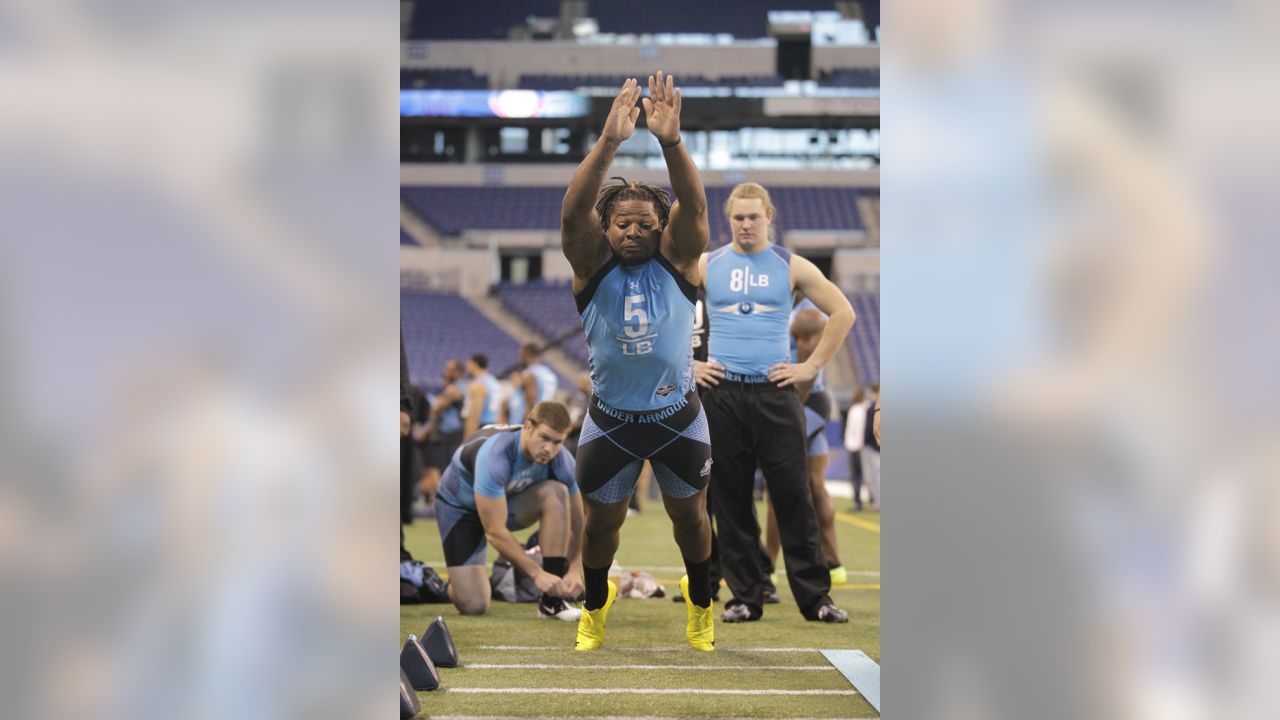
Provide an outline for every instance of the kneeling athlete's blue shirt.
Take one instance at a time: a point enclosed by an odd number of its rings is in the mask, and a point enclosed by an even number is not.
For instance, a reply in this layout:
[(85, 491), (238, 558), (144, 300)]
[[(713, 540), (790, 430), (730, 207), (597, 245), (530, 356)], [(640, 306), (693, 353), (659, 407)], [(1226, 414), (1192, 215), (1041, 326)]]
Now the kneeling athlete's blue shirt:
[(516, 494), (539, 482), (556, 481), (568, 486), (570, 496), (579, 493), (575, 478), (575, 460), (565, 447), (547, 464), (537, 464), (528, 459), (520, 449), (520, 433), (522, 426), (501, 425), (486, 427), (470, 436), (455, 453), (440, 482), (438, 497), (450, 505), (476, 512), (475, 496), (498, 498)]

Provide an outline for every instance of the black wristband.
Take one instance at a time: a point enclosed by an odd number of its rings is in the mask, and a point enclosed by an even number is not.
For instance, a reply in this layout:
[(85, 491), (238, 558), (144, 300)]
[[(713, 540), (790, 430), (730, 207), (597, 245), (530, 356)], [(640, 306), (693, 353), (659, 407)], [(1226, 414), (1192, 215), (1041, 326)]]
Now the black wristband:
[(664, 148), (671, 148), (676, 146), (680, 144), (682, 138), (678, 137), (675, 143), (668, 144), (664, 144), (660, 142), (660, 146)]

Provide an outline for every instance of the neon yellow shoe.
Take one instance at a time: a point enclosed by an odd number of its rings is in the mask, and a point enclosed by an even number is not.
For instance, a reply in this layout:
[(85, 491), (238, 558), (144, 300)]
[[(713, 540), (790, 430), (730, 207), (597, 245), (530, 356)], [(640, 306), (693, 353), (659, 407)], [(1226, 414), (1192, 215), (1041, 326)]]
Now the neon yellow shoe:
[(602, 607), (595, 610), (586, 610), (584, 606), (579, 622), (575, 646), (575, 650), (582, 651), (594, 650), (602, 646), (604, 642), (604, 631), (607, 614), (617, 598), (618, 589), (614, 581), (607, 581), (608, 590), (606, 600)]
[(844, 585), (848, 583), (847, 573), (843, 565), (830, 569), (830, 581), (832, 586)]
[(778, 577), (776, 572), (769, 574), (769, 580), (772, 585), (776, 587), (778, 584)]
[(714, 600), (705, 608), (701, 608), (692, 603), (688, 588), (688, 576), (684, 575), (680, 581), (681, 594), (685, 600), (688, 612), (688, 618), (686, 632), (691, 647), (696, 650), (709, 652), (714, 650), (714, 626), (713, 615)]

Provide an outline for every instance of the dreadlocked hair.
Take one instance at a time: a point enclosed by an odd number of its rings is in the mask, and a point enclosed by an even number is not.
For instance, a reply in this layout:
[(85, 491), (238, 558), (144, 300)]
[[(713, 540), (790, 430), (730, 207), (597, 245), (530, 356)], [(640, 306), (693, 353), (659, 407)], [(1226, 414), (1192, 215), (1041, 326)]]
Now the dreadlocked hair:
[(668, 221), (672, 201), (666, 191), (658, 186), (638, 181), (629, 181), (622, 177), (614, 176), (609, 180), (618, 180), (622, 184), (610, 184), (601, 188), (596, 202), (595, 209), (603, 227), (607, 228), (613, 209), (617, 202), (624, 200), (634, 200), (651, 202), (659, 219), (661, 228), (665, 228)]

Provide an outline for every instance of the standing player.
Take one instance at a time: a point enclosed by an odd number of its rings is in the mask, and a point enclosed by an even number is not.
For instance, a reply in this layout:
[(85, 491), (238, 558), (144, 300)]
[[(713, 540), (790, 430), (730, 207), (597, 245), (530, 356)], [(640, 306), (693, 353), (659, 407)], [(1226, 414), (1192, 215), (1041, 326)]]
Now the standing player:
[(500, 413), (500, 422), (504, 424), (522, 424), (528, 408), (534, 406), (536, 402), (529, 402), (524, 386), (528, 373), (515, 368), (507, 378), (512, 389), (501, 404)]
[(520, 350), (520, 361), (523, 367), (521, 387), (526, 399), (527, 407), (531, 407), (538, 402), (555, 400), (556, 392), (558, 388), (558, 379), (554, 372), (545, 363), (541, 362), (541, 353), (537, 343), (525, 343)]
[[(563, 597), (575, 597), (581, 590), (580, 544), (584, 520), (581, 501), (574, 475), (574, 459), (562, 446), (570, 426), (568, 411), (561, 403), (538, 403), (521, 426), (493, 425), (469, 436), (453, 458), (442, 479), (437, 506), (438, 527), (449, 572), (449, 597), (462, 614), (483, 614), (488, 609), (491, 593), (486, 564), (487, 543), (491, 541), (500, 555), (532, 579), (542, 593), (537, 617), (576, 621), (582, 612), (567, 605)], [(540, 568), (510, 531), (529, 527), (536, 522), (544, 558)]]
[(424, 455), (425, 468), (421, 490), (430, 505), (436, 494), (441, 474), (448, 466), (454, 453), (460, 445), (465, 434), (462, 412), (466, 399), (466, 384), (463, 378), (464, 370), (461, 360), (451, 359), (446, 362), (443, 372), (444, 386), (432, 404), (426, 430), (426, 449)]
[[(845, 296), (810, 262), (769, 241), (775, 212), (766, 190), (758, 184), (746, 183), (736, 186), (725, 205), (733, 236), (732, 243), (703, 258), (710, 321), (709, 366), (719, 381), (705, 397), (713, 444), (712, 484), (722, 570), (733, 596), (722, 618), (728, 622), (755, 621), (763, 615), (763, 577), (760, 571), (759, 528), (751, 493), (757, 464), (763, 471), (777, 516), (788, 579), (802, 615), (808, 620), (847, 622), (847, 613), (835, 606), (828, 595), (831, 579), (821, 548), (807, 470), (803, 408), (795, 384), (812, 382), (842, 343), (855, 318)], [(830, 317), (822, 336), (808, 361), (791, 363), (788, 343), (791, 299), (798, 290)]]
[(481, 427), (498, 422), (499, 416), (500, 400), (497, 380), (487, 371), (488, 359), (484, 354), (476, 353), (469, 358), (467, 365), (468, 373), (473, 379), (469, 386), (465, 412), (466, 416), (465, 436), (470, 437)]
[(680, 585), (687, 607), (686, 635), (693, 648), (709, 652), (715, 648), (709, 577), (710, 533), (705, 510), (705, 490), (711, 470), (711, 454), (705, 417), (694, 386), (690, 343), (700, 259), (709, 235), (705, 193), (695, 166), (679, 137), (680, 91), (660, 72), (649, 78), (650, 96), (643, 101), (648, 128), (660, 143), (676, 198), (673, 205), (663, 189), (634, 181), (600, 188), (619, 145), (633, 134), (639, 112), (640, 85), (628, 78), (617, 95), (597, 143), (575, 172), (562, 206), (562, 248), (574, 271), (573, 289), (591, 355), (593, 393), (577, 449), (578, 480), (586, 499), (586, 530), (583, 542), (585, 601), (575, 649), (592, 651), (603, 644), (606, 617), (618, 590), (606, 577), (619, 543), (619, 530), (644, 459), (651, 461), (687, 572)]
[[(804, 406), (807, 459), (811, 493), (820, 533), (822, 549), (828, 565), (832, 585), (844, 585), (847, 581), (847, 573), (839, 559), (835, 523), (835, 509), (826, 487), (825, 478), (829, 449), (825, 434), (833, 404), (830, 395), (823, 386), (824, 371), (820, 371), (812, 383), (798, 383), (797, 388)], [(791, 333), (793, 345), (793, 362), (804, 362), (811, 356), (823, 334), (826, 318), (808, 299), (799, 302), (792, 314)], [(781, 544), (775, 511), (771, 498), (768, 504), (768, 524), (766, 532), (766, 551), (771, 564), (776, 563)]]

